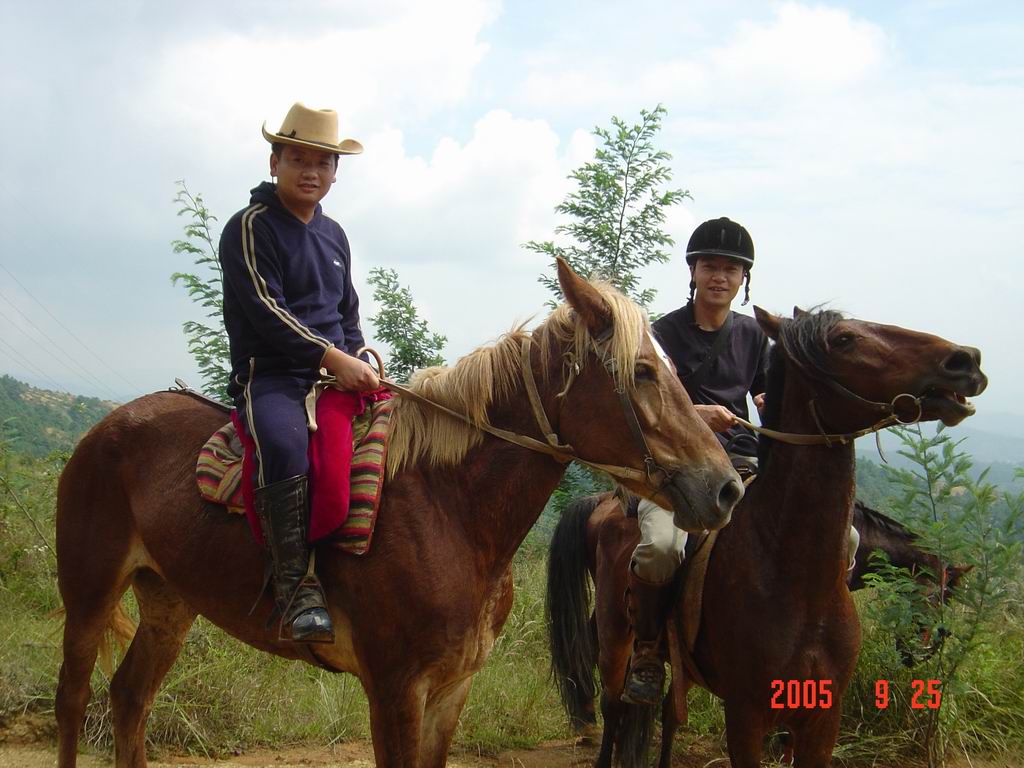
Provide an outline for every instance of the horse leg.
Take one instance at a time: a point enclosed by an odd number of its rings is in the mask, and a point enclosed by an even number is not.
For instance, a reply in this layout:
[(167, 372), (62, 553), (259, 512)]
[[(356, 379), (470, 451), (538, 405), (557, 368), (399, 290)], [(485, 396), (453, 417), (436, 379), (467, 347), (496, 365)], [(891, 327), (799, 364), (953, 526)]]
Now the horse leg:
[(369, 684), (365, 678), (363, 683), (369, 702), (370, 725), (375, 761), (378, 768), (420, 768), (420, 747), (427, 696), (425, 683), (403, 677), (375, 679)]
[(662, 731), (659, 764), (659, 768), (671, 768), (672, 747), (674, 735), (679, 725), (676, 715), (676, 711), (674, 703), (674, 686), (678, 684), (674, 679), (668, 689), (662, 705)]
[(157, 690), (178, 655), (196, 615), (152, 570), (142, 570), (136, 574), (133, 585), (140, 609), (141, 621), (129, 650), (111, 682), (111, 705), (115, 746), (115, 764), (117, 768), (146, 768), (145, 739), (146, 724)]
[(422, 723), (419, 768), (443, 768), (446, 764), (451, 741), (471, 686), (471, 677), (467, 677), (443, 688), (432, 692), (427, 699)]
[[(58, 727), (58, 768), (75, 768), (77, 761), (77, 745), (91, 693), (90, 680), (100, 648), (107, 647), (106, 632), (111, 630), (119, 639), (129, 632), (115, 617), (121, 597), (127, 588), (126, 562), (130, 548), (130, 528), (120, 519), (101, 527), (97, 525), (83, 526), (80, 521), (91, 510), (69, 503), (62, 489), (58, 500), (57, 531), (58, 585), (65, 611), (63, 638), (63, 654), (55, 700), (55, 715)], [(118, 505), (112, 502), (109, 506), (96, 508), (119, 510)]]
[(599, 752), (594, 764), (594, 768), (612, 768), (613, 754), (620, 722), (626, 706), (614, 693), (609, 693), (607, 689), (603, 687), (601, 695), (601, 708), (603, 719), (603, 727), (602, 740)]
[[(612, 623), (607, 621), (599, 639), (599, 657), (598, 662), (600, 677), (603, 682), (600, 704), (603, 718), (603, 729), (601, 746), (594, 768), (611, 768), (614, 748), (618, 734), (619, 727), (627, 705), (620, 700), (625, 680), (631, 647), (631, 635), (622, 629), (629, 627), (625, 622)], [(601, 627), (601, 620), (599, 616), (597, 625)]]
[(91, 696), (90, 680), (100, 646), (115, 608), (123, 591), (112, 588), (98, 602), (70, 599), (68, 594), (64, 595), (66, 615), (63, 636), (63, 656), (55, 699), (55, 712), (58, 728), (58, 768), (74, 768), (77, 764), (77, 748), (86, 709)]
[(731, 705), (727, 700), (725, 710), (727, 744), (732, 768), (759, 768), (763, 751), (763, 743), (767, 730), (760, 712), (753, 708)]
[(835, 707), (815, 713), (817, 717), (805, 719), (792, 729), (794, 768), (825, 768), (831, 764), (833, 749), (838, 736), (840, 723), (840, 707), (838, 703)]

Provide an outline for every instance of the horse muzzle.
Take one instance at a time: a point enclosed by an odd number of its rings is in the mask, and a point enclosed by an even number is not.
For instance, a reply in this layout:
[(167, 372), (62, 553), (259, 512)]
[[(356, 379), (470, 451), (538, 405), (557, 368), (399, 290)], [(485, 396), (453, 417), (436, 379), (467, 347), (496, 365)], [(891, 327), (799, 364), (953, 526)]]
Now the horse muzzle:
[(980, 369), (980, 351), (970, 347), (962, 347), (957, 349), (943, 361), (940, 372), (922, 388), (920, 403), (920, 420), (938, 420), (947, 426), (954, 426), (975, 413), (975, 407), (966, 398), (979, 395), (987, 388), (988, 378)]
[(695, 469), (677, 468), (667, 483), (661, 488), (660, 495), (667, 497), (670, 502), (676, 527), (691, 533), (722, 528), (729, 523), (733, 510), (743, 496), (744, 488), (739, 476), (732, 467), (706, 466)]

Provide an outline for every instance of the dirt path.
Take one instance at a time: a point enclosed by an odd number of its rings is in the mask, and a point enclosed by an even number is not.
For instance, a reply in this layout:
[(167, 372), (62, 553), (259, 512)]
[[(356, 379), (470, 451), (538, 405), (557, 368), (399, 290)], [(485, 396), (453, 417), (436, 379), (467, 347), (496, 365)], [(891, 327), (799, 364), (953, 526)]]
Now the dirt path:
[[(169, 756), (153, 756), (149, 762), (150, 768), (374, 768), (372, 749), (368, 743), (352, 742), (325, 749), (303, 747), (281, 750), (259, 750), (232, 757), (213, 760), (193, 757)], [(496, 758), (478, 758), (454, 755), (448, 763), (449, 768), (489, 768), (500, 766), (511, 768), (574, 768), (591, 765), (594, 751), (575, 749), (570, 743), (553, 743), (535, 749), (503, 753)], [(56, 757), (56, 746), (39, 744), (8, 745), (0, 745), (0, 768), (54, 768)], [(111, 754), (81, 751), (78, 762), (79, 768), (111, 768)]]
[[(164, 753), (151, 754), (149, 768), (375, 768), (370, 742), (355, 741), (328, 747), (299, 747), (270, 750), (257, 750), (234, 756), (213, 759)], [(596, 754), (596, 744), (580, 744), (575, 741), (556, 741), (541, 744), (536, 748), (503, 752), (495, 757), (455, 753), (449, 758), (448, 768), (583, 768), (591, 765)], [(56, 748), (53, 724), (50, 720), (30, 715), (21, 717), (0, 727), (0, 768), (53, 768), (56, 762)], [(673, 762), (674, 768), (727, 768), (728, 760), (720, 750), (709, 745), (691, 744), (684, 755), (676, 753)], [(111, 768), (112, 752), (105, 750), (98, 751), (82, 748), (79, 755), (78, 768)], [(951, 768), (1021, 768), (1021, 762), (952, 759), (947, 765)], [(893, 766), (877, 765), (872, 768), (897, 768)]]
[[(299, 747), (255, 750), (242, 754), (213, 759), (156, 752), (150, 755), (149, 768), (343, 768), (374, 768), (373, 750), (369, 742), (355, 741), (328, 747)], [(53, 768), (56, 762), (56, 742), (54, 725), (51, 719), (33, 715), (25, 715), (0, 725), (0, 768)], [(558, 741), (543, 744), (534, 749), (509, 751), (493, 757), (455, 753), (448, 761), (449, 768), (579, 768), (591, 765), (597, 749), (589, 745), (580, 746), (574, 741)], [(112, 752), (82, 747), (79, 752), (78, 768), (111, 768)]]
[[(300, 748), (281, 750), (260, 750), (233, 757), (214, 760), (176, 756), (154, 757), (149, 762), (149, 768), (375, 768), (370, 744), (354, 742), (328, 749)], [(592, 748), (578, 748), (566, 742), (556, 742), (533, 749), (504, 752), (496, 758), (479, 758), (455, 755), (448, 762), (448, 768), (580, 768), (591, 765), (595, 754)], [(55, 746), (39, 744), (0, 745), (0, 768), (54, 768), (56, 755)], [(674, 760), (674, 768), (727, 768), (728, 762), (724, 756), (705, 755)], [(79, 755), (78, 768), (111, 768), (111, 757), (109, 753), (100, 754), (84, 752)], [(951, 761), (948, 768), (1020, 768), (1020, 763), (974, 761)], [(896, 768), (892, 766), (877, 766), (874, 768)]]

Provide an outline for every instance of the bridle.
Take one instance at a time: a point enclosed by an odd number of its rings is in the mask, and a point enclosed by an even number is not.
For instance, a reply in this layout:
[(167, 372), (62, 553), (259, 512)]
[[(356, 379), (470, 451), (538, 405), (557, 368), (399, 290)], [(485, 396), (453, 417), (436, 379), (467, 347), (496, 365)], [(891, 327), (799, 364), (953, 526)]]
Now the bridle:
[[(825, 445), (830, 447), (834, 444), (845, 445), (860, 437), (873, 433), (877, 435), (883, 429), (897, 425), (911, 425), (919, 422), (922, 416), (922, 404), (923, 396), (915, 396), (908, 393), (899, 393), (888, 403), (870, 400), (855, 393), (833, 378), (819, 371), (812, 371), (787, 350), (786, 358), (809, 380), (823, 384), (845, 399), (852, 400), (872, 411), (880, 414), (881, 418), (872, 426), (852, 432), (838, 434), (826, 433), (814, 399), (808, 400), (808, 407), (819, 432), (815, 434), (787, 433), (760, 427), (736, 416), (737, 423), (769, 438), (793, 445)], [(897, 412), (897, 405), (905, 399), (909, 399), (911, 406), (917, 408), (913, 418), (907, 419), (900, 417)]]
[[(615, 391), (634, 442), (643, 457), (644, 469), (598, 463), (579, 456), (573, 446), (563, 442), (551, 425), (542, 403), (533, 370), (531, 337), (527, 335), (522, 338), (520, 353), (520, 368), (533, 415), (545, 442), (482, 422), (478, 422), (407, 387), (385, 378), (381, 358), (374, 350), (366, 348), (359, 351), (357, 355), (365, 351), (371, 353), (377, 361), (382, 385), (416, 401), (430, 406), (477, 429), (524, 448), (549, 455), (561, 463), (577, 462), (601, 471), (620, 479), (643, 482), (659, 491), (672, 482), (677, 471), (665, 467), (656, 460), (648, 444), (631, 399), (624, 386), (615, 385)], [(618, 371), (616, 362), (608, 349), (614, 328), (610, 326), (596, 337), (591, 337), (591, 349), (614, 383)], [(570, 372), (565, 387), (558, 397), (563, 399), (571, 387), (580, 368), (579, 360), (569, 359)]]

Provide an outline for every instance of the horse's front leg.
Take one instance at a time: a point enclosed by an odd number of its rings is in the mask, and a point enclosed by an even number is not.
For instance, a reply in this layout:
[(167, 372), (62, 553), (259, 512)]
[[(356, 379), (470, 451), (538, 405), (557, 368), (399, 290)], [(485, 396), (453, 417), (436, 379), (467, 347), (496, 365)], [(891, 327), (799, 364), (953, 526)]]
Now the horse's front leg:
[(421, 736), (425, 710), (427, 685), (425, 680), (418, 679), (410, 682), (408, 677), (395, 675), (395, 679), (375, 679), (369, 684), (363, 681), (369, 702), (370, 726), (376, 766), (380, 768), (420, 768)]
[(762, 708), (747, 702), (738, 702), (726, 700), (725, 705), (726, 733), (728, 750), (732, 768), (759, 768), (763, 751), (763, 743), (767, 729)]
[(826, 710), (816, 710), (813, 715), (803, 719), (792, 728), (792, 750), (794, 768), (825, 768), (831, 764), (833, 750), (839, 733), (841, 712), (841, 702), (837, 701), (834, 706)]
[(422, 718), (419, 768), (443, 768), (446, 764), (451, 742), (460, 716), (471, 687), (471, 677), (467, 677), (432, 692), (428, 695)]

